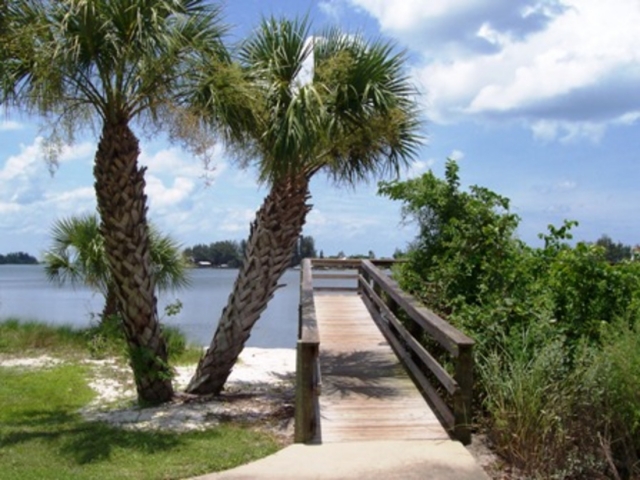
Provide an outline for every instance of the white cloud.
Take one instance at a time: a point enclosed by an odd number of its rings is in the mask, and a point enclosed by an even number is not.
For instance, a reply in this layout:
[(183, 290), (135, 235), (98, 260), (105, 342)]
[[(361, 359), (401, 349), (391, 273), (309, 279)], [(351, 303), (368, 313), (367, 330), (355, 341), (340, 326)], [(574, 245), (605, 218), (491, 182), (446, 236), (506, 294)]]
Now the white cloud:
[(1, 122), (0, 123), (0, 132), (11, 131), (15, 131), (20, 130), (24, 128), (24, 125), (20, 123), (15, 121), (6, 120)]
[[(640, 108), (640, 48), (640, 4), (635, 0), (562, 0), (488, 1), (476, 0), (451, 0), (445, 3), (426, 0), (406, 0), (402, 2), (389, 2), (382, 0), (349, 0), (376, 18), (382, 29), (398, 37), (414, 51), (422, 54), (423, 64), (415, 67), (414, 73), (423, 90), (428, 92), (427, 110), (432, 121), (446, 123), (470, 117), (480, 119), (519, 119), (531, 124), (536, 138), (567, 141), (583, 138), (597, 139), (610, 122), (637, 121)], [(558, 122), (554, 126), (538, 122)]]
[(465, 153), (460, 150), (454, 149), (447, 157), (455, 161), (459, 161), (465, 158)]
[(319, 10), (327, 16), (334, 21), (339, 20), (342, 12), (342, 8), (340, 4), (335, 0), (327, 0), (325, 1), (319, 1), (318, 6)]
[(429, 159), (425, 161), (421, 160), (417, 160), (412, 163), (407, 170), (406, 174), (406, 178), (414, 178), (420, 176), (428, 170), (436, 163), (435, 159)]
[(449, 0), (445, 2), (436, 2), (428, 0), (404, 0), (400, 2), (390, 2), (386, 0), (349, 0), (349, 3), (365, 10), (378, 20), (382, 30), (395, 36), (411, 46), (420, 45), (420, 49), (430, 56), (483, 54), (495, 52), (496, 46), (505, 39), (512, 41), (521, 41), (536, 32), (544, 29), (554, 18), (566, 9), (559, 0), (524, 0), (517, 2), (510, 0)]
[(232, 234), (244, 234), (249, 231), (249, 225), (255, 218), (256, 210), (248, 208), (244, 209), (229, 209), (225, 211), (223, 220), (219, 228), (221, 231)]
[(149, 198), (150, 208), (156, 210), (160, 210), (171, 207), (176, 207), (187, 198), (193, 192), (195, 185), (193, 180), (183, 177), (179, 177), (175, 178), (172, 185), (168, 187), (164, 185), (161, 179), (153, 175), (146, 175), (146, 187), (145, 191)]
[(60, 163), (64, 163), (76, 160), (87, 160), (85, 159), (93, 160), (97, 147), (93, 142), (84, 142), (83, 143), (72, 145), (64, 145), (58, 159)]
[(597, 143), (601, 140), (605, 133), (606, 126), (602, 123), (590, 122), (576, 122), (549, 120), (539, 120), (531, 123), (530, 127), (535, 138), (544, 142), (548, 142), (557, 140), (563, 143), (574, 143), (583, 140), (587, 140), (593, 143)]
[(66, 205), (70, 207), (76, 207), (81, 204), (84, 208), (89, 203), (95, 203), (95, 191), (93, 187), (80, 187), (69, 191), (49, 193), (45, 195), (45, 201), (55, 203), (59, 205)]
[(13, 203), (4, 202), (0, 201), (0, 214), (4, 215), (16, 213), (20, 211), (20, 205)]
[(565, 180), (560, 182), (555, 186), (560, 190), (572, 190), (576, 188), (578, 184), (574, 181), (570, 180)]

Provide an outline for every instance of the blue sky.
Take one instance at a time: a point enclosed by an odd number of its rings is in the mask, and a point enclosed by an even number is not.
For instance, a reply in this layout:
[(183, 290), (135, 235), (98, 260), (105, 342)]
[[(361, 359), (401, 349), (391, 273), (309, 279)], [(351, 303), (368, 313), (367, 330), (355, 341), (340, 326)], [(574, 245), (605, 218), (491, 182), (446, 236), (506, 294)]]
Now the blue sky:
[[(261, 15), (309, 15), (315, 27), (339, 24), (345, 31), (392, 39), (409, 54), (408, 70), (422, 94), (427, 142), (404, 178), (432, 169), (441, 176), (447, 156), (459, 159), (463, 185), (480, 184), (510, 198), (513, 210), (521, 216), (520, 238), (538, 245), (537, 234), (567, 218), (580, 221), (574, 233), (577, 239), (593, 241), (603, 234), (628, 244), (640, 243), (640, 36), (640, 4), (635, 0), (450, 0), (441, 3), (428, 0), (395, 0), (258, 1), (238, 0), (224, 4), (225, 20), (234, 25), (229, 36), (238, 41), (256, 25)], [(38, 255), (48, 247), (50, 226), (57, 217), (96, 211), (91, 168), (97, 139), (87, 134), (64, 148), (56, 174), (51, 176), (40, 150), (42, 131), (37, 118), (27, 118), (14, 111), (0, 115), (0, 254), (19, 250)], [(214, 171), (206, 172), (198, 160), (158, 136), (141, 140), (141, 161), (148, 166), (147, 181), (151, 220), (186, 246), (226, 239), (241, 239), (247, 235), (249, 223), (267, 191), (256, 185), (254, 172), (239, 170), (220, 146), (215, 152)], [(390, 255), (396, 247), (404, 248), (416, 230), (400, 223), (400, 205), (376, 196), (376, 182), (351, 190), (337, 189), (319, 177), (312, 182), (313, 206), (304, 233), (313, 236), (325, 254), (374, 252), (378, 255)]]

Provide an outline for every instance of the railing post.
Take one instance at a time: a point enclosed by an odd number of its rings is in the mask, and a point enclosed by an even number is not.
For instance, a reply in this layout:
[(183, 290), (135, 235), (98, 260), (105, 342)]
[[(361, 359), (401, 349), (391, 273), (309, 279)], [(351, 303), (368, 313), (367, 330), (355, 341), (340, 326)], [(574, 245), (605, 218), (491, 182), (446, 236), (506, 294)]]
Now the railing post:
[(455, 364), (455, 372), (454, 379), (458, 383), (459, 389), (453, 396), (454, 430), (454, 435), (462, 444), (467, 445), (471, 443), (471, 436), (473, 375), (473, 359), (472, 344), (459, 344), (459, 352)]
[(318, 353), (318, 345), (315, 344), (298, 341), (297, 346), (296, 398), (294, 442), (299, 443), (304, 443), (310, 441), (315, 437), (318, 428), (316, 414), (315, 415), (316, 385), (315, 372)]
[(317, 397), (319, 393), (319, 386), (320, 380), (318, 372), (319, 339), (313, 297), (312, 264), (310, 259), (303, 259), (301, 273), (299, 319), (298, 339), (297, 344), (295, 426), (294, 435), (294, 441), (300, 443), (311, 441), (319, 434), (319, 420), (317, 410)]

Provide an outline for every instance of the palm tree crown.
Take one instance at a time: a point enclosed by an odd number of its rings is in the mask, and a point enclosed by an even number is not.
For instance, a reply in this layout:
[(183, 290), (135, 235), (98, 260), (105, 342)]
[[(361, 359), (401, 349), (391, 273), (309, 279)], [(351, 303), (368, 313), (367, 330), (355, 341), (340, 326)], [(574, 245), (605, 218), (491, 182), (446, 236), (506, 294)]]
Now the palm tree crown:
[[(246, 148), (245, 162), (256, 165), (261, 180), (272, 187), (252, 223), (243, 263), (210, 345), (187, 389), (190, 393), (218, 393), (222, 388), (253, 327), (277, 288), (279, 278), (287, 267), (309, 211), (309, 181), (318, 171), (325, 171), (335, 182), (350, 185), (373, 176), (396, 172), (411, 159), (421, 141), (414, 89), (403, 70), (404, 56), (394, 51), (393, 45), (381, 41), (367, 42), (359, 36), (346, 36), (334, 28), (312, 38), (307, 20), (272, 19), (264, 20), (256, 32), (241, 48), (239, 59), (245, 82), (242, 92), (252, 92), (252, 104), (243, 110), (251, 120), (233, 126), (247, 129), (238, 148)], [(212, 101), (196, 106), (205, 109)]]
[(254, 110), (258, 126), (254, 132), (254, 160), (259, 170), (261, 179), (271, 183), (292, 174), (312, 175), (322, 169), (338, 183), (353, 184), (372, 176), (396, 173), (412, 158), (421, 142), (419, 116), (415, 100), (416, 92), (404, 70), (405, 55), (395, 51), (392, 43), (377, 40), (368, 42), (360, 36), (349, 36), (334, 28), (312, 36), (307, 20), (280, 20), (272, 18), (264, 20), (255, 35), (244, 44), (239, 55), (248, 79), (259, 93)]
[[(168, 103), (175, 103), (175, 89), (194, 58), (209, 55), (225, 58), (226, 52), (220, 41), (225, 29), (217, 20), (219, 8), (201, 0), (67, 0), (56, 2), (44, 0), (24, 0), (19, 2), (9, 2), (5, 24), (7, 39), (3, 53), (1, 103), (18, 106), (31, 112), (50, 117), (75, 130), (84, 128), (87, 120), (97, 116), (101, 123), (115, 123), (143, 116), (148, 120), (157, 121)], [(16, 40), (11, 32), (25, 31)]]

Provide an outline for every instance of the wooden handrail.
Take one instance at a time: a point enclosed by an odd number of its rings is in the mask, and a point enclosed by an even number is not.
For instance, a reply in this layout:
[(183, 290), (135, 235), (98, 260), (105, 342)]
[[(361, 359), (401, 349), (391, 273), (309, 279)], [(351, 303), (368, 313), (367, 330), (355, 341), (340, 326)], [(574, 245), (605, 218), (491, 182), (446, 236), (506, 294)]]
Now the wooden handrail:
[[(323, 269), (342, 269), (357, 270), (357, 275), (318, 274), (316, 278), (333, 279), (357, 279), (357, 289), (383, 334), (411, 375), (417, 385), (451, 434), (465, 445), (471, 442), (471, 432), (473, 376), (473, 340), (421, 304), (413, 297), (400, 289), (397, 283), (381, 270), (401, 261), (386, 259), (377, 260), (357, 259), (304, 259), (302, 263), (297, 358), (295, 442), (309, 442), (319, 437), (319, 413), (318, 398), (321, 386), (319, 360), (319, 336), (314, 304), (312, 267)], [(450, 354), (454, 365), (454, 374), (450, 374), (416, 337), (426, 334)], [(350, 287), (315, 287), (315, 290), (354, 290)], [(412, 321), (408, 329), (398, 317), (401, 312)], [(425, 371), (429, 372), (442, 388), (433, 386)], [(448, 394), (449, 402), (441, 395), (442, 390)]]
[(302, 443), (311, 441), (319, 437), (319, 413), (318, 396), (320, 392), (321, 385), (320, 368), (318, 359), (320, 342), (314, 303), (311, 264), (310, 259), (303, 259), (301, 273), (298, 336), (297, 347), (296, 390), (295, 427), (294, 442)]
[[(363, 260), (359, 269), (358, 289), (372, 316), (389, 342), (412, 375), (415, 381), (432, 405), (444, 424), (456, 438), (464, 444), (469, 444), (471, 440), (470, 428), (472, 411), (473, 369), (473, 340), (434, 313), (423, 306), (413, 297), (400, 289), (396, 282), (380, 270), (370, 260)], [(455, 372), (452, 377), (446, 370), (425, 348), (415, 336), (426, 333), (442, 347), (450, 353), (453, 359)], [(424, 370), (428, 370), (450, 396), (452, 407), (448, 406), (446, 402), (424, 374)], [(408, 328), (397, 318), (400, 311), (405, 313), (419, 329)]]

